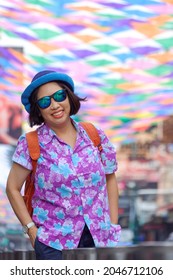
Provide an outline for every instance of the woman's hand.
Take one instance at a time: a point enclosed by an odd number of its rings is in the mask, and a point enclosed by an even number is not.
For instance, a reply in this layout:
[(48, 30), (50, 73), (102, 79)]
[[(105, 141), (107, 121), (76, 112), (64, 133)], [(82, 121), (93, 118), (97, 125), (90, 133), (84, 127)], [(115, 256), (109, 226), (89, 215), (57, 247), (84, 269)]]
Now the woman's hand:
[(32, 247), (34, 248), (35, 241), (37, 234), (38, 228), (35, 226), (31, 227), (28, 231), (28, 236), (29, 236)]

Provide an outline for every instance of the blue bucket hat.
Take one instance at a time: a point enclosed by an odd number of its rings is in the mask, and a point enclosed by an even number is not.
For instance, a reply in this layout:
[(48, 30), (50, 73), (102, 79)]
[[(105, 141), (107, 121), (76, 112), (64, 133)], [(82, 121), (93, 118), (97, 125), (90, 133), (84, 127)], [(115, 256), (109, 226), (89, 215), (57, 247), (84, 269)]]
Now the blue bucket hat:
[(30, 112), (30, 103), (29, 99), (33, 91), (40, 86), (49, 82), (54, 81), (61, 81), (64, 83), (74, 92), (74, 83), (71, 77), (66, 74), (62, 73), (60, 73), (50, 70), (43, 70), (45, 71), (38, 72), (34, 77), (31, 82), (26, 88), (22, 94), (21, 99), (21, 101), (25, 108), (28, 113)]

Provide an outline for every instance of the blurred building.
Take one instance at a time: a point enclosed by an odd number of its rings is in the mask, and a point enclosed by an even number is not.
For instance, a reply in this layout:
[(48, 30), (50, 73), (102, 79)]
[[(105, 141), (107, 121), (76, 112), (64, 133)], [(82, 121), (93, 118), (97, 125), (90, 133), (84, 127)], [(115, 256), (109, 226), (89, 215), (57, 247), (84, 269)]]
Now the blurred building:
[(142, 240), (166, 240), (173, 231), (172, 217), (173, 207), (173, 190), (172, 186), (173, 178), (173, 134), (172, 130), (173, 124), (173, 116), (170, 116), (157, 126), (152, 126), (146, 131), (136, 136), (136, 139), (133, 143), (123, 144), (117, 153), (118, 156), (119, 168), (117, 175), (120, 189), (120, 211), (119, 209), (120, 222), (124, 228), (130, 228), (134, 231), (136, 231), (136, 235), (134, 238), (139, 241)]

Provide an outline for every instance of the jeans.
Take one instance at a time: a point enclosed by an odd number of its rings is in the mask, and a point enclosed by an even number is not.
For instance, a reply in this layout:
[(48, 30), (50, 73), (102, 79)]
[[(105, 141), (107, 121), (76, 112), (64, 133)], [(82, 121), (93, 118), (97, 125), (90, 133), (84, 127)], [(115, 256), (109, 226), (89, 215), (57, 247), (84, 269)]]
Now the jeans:
[[(35, 243), (35, 249), (36, 259), (39, 260), (62, 260), (62, 251), (52, 248), (44, 244), (37, 239), (39, 238), (36, 238)], [(88, 228), (87, 225), (85, 225), (79, 242), (78, 247), (79, 248), (95, 247), (94, 241)]]

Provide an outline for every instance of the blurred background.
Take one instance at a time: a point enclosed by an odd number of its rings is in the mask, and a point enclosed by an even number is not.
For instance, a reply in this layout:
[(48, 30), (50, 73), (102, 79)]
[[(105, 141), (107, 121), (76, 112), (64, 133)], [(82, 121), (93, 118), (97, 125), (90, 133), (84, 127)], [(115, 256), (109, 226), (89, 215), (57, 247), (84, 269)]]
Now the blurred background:
[(83, 103), (79, 114), (74, 118), (78, 121), (89, 121), (102, 128), (116, 148), (118, 163), (117, 175), (120, 195), (119, 204), (119, 221), (123, 230), (120, 245), (127, 246), (144, 242), (173, 242), (173, 95), (173, 0), (91, 0), (87, 1), (79, 0), (74, 1), (62, 0), (7, 0), (0, 3), (0, 168), (0, 251), (31, 248), (27, 238), (23, 235), (21, 227), (8, 203), (5, 192), (6, 179), (10, 168), (12, 156), (19, 136), (30, 129), (27, 120), (28, 116), (21, 105), (20, 100), (21, 92), (37, 72), (46, 69), (51, 69), (69, 74), (75, 81), (76, 93), (82, 97), (87, 96), (89, 102)]

